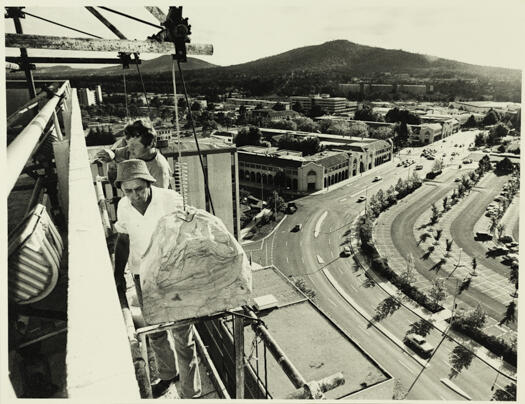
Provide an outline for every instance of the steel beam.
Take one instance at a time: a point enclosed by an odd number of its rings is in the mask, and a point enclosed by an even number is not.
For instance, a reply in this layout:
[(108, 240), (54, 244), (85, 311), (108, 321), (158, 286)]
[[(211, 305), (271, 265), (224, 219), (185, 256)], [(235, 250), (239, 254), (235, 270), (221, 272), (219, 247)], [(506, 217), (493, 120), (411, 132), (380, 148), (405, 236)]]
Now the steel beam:
[(146, 10), (150, 12), (161, 24), (165, 22), (166, 18), (166, 16), (159, 7), (153, 6), (145, 6)]
[[(172, 43), (149, 40), (142, 41), (136, 40), (83, 38), (75, 38), (52, 36), (17, 34), (5, 33), (5, 48), (53, 49), (64, 50), (91, 51), (104, 51), (111, 52), (116, 51), (133, 53), (136, 52), (143, 53), (172, 54), (176, 52)], [(213, 55), (213, 45), (209, 44), (187, 44), (187, 53), (193, 55)]]

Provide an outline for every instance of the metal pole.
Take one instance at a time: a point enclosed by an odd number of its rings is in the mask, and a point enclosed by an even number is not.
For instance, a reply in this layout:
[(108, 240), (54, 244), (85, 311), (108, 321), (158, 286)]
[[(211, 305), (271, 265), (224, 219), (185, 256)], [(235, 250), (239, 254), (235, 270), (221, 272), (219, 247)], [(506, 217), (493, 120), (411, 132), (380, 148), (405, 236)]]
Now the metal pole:
[(233, 321), (234, 338), (235, 356), (235, 360), (236, 390), (235, 399), (244, 399), (244, 331), (244, 318), (238, 316), (234, 316)]
[[(292, 383), (297, 388), (302, 388), (307, 382), (291, 362), (286, 355), (273, 338), (268, 331), (267, 328), (258, 321), (252, 323), (252, 327), (256, 333), (260, 336), (265, 346), (270, 352)], [(249, 308), (245, 307), (244, 308), (245, 313), (254, 319), (258, 320), (258, 317)]]
[[(27, 49), (25, 48), (20, 48), (20, 52), (23, 70), (24, 70), (27, 82), (29, 94), (31, 99), (36, 96), (36, 91), (33, 76), (29, 65)], [(22, 8), (18, 8), (19, 13), (14, 15), (13, 18), (15, 29), (17, 34), (23, 34), (22, 26), (20, 20), (20, 14), (22, 14)]]
[(67, 83), (66, 81), (57, 92), (25, 128), (10, 144), (7, 149), (7, 189), (8, 194), (11, 191), (28, 160), (31, 156), (35, 146), (37, 143), (53, 113), (60, 99), (60, 96), (64, 93)]

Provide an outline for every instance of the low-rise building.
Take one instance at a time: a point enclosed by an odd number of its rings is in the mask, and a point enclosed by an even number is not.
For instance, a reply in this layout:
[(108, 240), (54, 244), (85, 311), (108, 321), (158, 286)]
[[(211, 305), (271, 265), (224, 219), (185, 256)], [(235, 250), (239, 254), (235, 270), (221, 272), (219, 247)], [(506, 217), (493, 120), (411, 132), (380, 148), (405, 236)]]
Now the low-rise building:
[(425, 123), (427, 124), (413, 125), (407, 125), (411, 132), (409, 136), (409, 143), (412, 145), (417, 146), (430, 144), (442, 138), (442, 125), (437, 123)]
[(78, 91), (78, 97), (80, 105), (85, 106), (96, 105), (95, 92), (87, 88), (79, 88)]
[(344, 112), (348, 111), (348, 100), (343, 97), (331, 97), (327, 94), (320, 94), (322, 95), (308, 96), (294, 96), (290, 97), (291, 104), (299, 103), (304, 111), (310, 111), (314, 105), (317, 105), (324, 109), (327, 113), (331, 114), (335, 114)]

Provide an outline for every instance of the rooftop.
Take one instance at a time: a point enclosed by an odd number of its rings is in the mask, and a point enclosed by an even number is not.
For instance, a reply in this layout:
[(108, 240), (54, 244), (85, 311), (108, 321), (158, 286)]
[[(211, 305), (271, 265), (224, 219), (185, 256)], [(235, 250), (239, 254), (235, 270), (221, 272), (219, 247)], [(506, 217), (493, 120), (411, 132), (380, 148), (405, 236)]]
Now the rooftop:
[[(277, 299), (279, 308), (262, 317), (269, 331), (294, 365), (307, 381), (318, 380), (341, 371), (345, 377), (345, 384), (326, 393), (327, 399), (336, 399), (345, 397), (391, 378), (369, 355), (358, 346), (293, 285), (276, 267), (266, 267), (253, 272), (254, 297), (271, 294)], [(284, 398), (295, 389), (273, 357), (268, 356), (268, 385), (273, 398)], [(245, 340), (245, 352), (250, 352), (253, 335), (246, 335)], [(255, 366), (253, 358), (250, 363)]]

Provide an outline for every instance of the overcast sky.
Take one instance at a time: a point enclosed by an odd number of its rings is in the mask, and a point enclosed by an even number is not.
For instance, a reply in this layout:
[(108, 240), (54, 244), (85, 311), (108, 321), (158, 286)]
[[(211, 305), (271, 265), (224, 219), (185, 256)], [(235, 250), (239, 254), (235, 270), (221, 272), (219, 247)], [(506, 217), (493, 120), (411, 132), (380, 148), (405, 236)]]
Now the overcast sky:
[[(525, 2), (518, 0), (485, 1), (455, 0), (368, 0), (364, 1), (344, 0), (313, 1), (309, 0), (193, 0), (170, 2), (184, 7), (184, 16), (189, 18), (193, 33), (191, 37), (193, 43), (213, 43), (215, 55), (201, 58), (217, 65), (237, 64), (276, 54), (302, 46), (313, 45), (336, 39), (345, 39), (361, 44), (420, 53), (476, 64), (517, 68), (523, 68), (525, 57), (523, 50)], [(83, 7), (61, 7), (62, 2), (48, 2), (46, 7), (27, 7), (25, 11), (107, 38), (117, 38)], [(147, 26), (99, 9), (129, 39), (143, 39), (156, 32), (156, 28)], [(79, 37), (85, 36), (27, 16), (22, 22), (24, 33)], [(97, 2), (152, 22), (158, 22), (141, 6), (127, 7), (131, 2), (107, 2)], [(29, 50), (30, 55), (65, 55), (59, 51)], [(6, 23), (6, 32), (14, 32), (13, 22), (9, 19)], [(156, 2), (166, 12), (170, 3)], [(18, 55), (18, 50), (6, 49), (7, 55)], [(82, 56), (88, 53), (68, 52), (69, 55)], [(147, 59), (159, 55), (143, 55)], [(96, 56), (115, 56), (114, 53)]]

